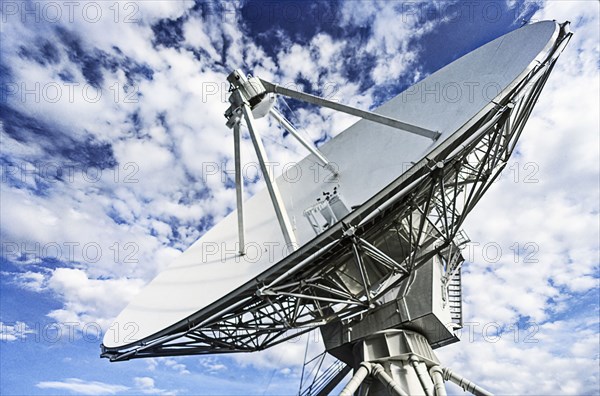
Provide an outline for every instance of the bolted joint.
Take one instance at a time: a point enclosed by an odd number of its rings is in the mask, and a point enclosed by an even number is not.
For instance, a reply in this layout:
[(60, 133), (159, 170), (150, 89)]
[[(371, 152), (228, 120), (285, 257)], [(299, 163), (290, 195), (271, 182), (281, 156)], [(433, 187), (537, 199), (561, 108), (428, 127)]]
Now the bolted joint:
[(227, 120), (226, 125), (228, 128), (232, 129), (236, 123), (240, 123), (243, 116), (242, 107), (246, 102), (241, 94), (238, 90), (234, 90), (228, 99), (231, 104), (229, 108), (225, 111), (224, 115)]
[(356, 227), (352, 226), (349, 226), (344, 232), (344, 236), (348, 237), (352, 237), (352, 242), (355, 243), (356, 243), (355, 237)]

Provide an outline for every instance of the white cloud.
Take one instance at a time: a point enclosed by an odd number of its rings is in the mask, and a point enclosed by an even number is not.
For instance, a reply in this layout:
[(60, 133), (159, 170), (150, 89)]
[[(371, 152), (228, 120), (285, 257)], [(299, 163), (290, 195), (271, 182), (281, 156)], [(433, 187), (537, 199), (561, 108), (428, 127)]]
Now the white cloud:
[(48, 281), (48, 289), (61, 296), (64, 302), (64, 308), (51, 311), (48, 315), (60, 323), (78, 323), (81, 328), (90, 323), (96, 323), (104, 329), (108, 328), (111, 319), (115, 317), (123, 306), (136, 294), (143, 285), (143, 281), (136, 279), (119, 278), (115, 279), (90, 279), (85, 271), (78, 269), (60, 268), (54, 270)]
[(37, 387), (43, 389), (51, 389), (61, 391), (67, 391), (74, 394), (93, 395), (114, 394), (126, 391), (130, 388), (122, 385), (111, 384), (95, 381), (87, 381), (75, 378), (69, 378), (63, 381), (43, 381), (36, 384)]
[(182, 363), (186, 359), (178, 358), (166, 358), (152, 358), (146, 359), (147, 367), (148, 370), (153, 372), (158, 371), (171, 370), (176, 372), (180, 375), (186, 375), (191, 373), (187, 368), (186, 364)]
[(144, 2), (135, 5), (139, 7), (140, 19), (149, 22), (163, 18), (176, 19), (182, 16), (188, 10), (194, 6), (194, 0), (180, 0), (176, 1), (164, 0), (160, 0), (161, 1)]
[(70, 392), (74, 394), (91, 395), (101, 395), (122, 393), (125, 392), (129, 394), (149, 394), (174, 395), (179, 392), (175, 390), (167, 390), (156, 387), (154, 378), (150, 377), (133, 377), (133, 387), (117, 384), (113, 384), (97, 381), (89, 381), (76, 378), (68, 378), (62, 381), (42, 381), (36, 384), (36, 387), (43, 389), (50, 389)]
[(223, 364), (218, 357), (208, 356), (210, 357), (205, 357), (201, 358), (199, 362), (201, 367), (208, 371), (209, 374), (216, 374), (223, 371), (228, 370), (227, 365)]
[(285, 376), (292, 374), (292, 370), (290, 368), (286, 367), (282, 369), (281, 368), (280, 373)]
[(14, 275), (5, 271), (2, 275), (7, 277), (8, 279), (13, 278), (14, 283), (23, 288), (26, 289), (37, 292), (40, 292), (44, 290), (46, 286), (47, 278), (43, 273), (29, 271), (21, 273)]
[(346, 2), (342, 10), (343, 22), (347, 25), (362, 26), (369, 25), (372, 30), (372, 34), (363, 48), (357, 50), (366, 52), (376, 58), (376, 64), (370, 74), (376, 84), (382, 84), (403, 79), (411, 80), (409, 71), (414, 74), (418, 71), (416, 61), (418, 57), (418, 49), (409, 46), (410, 42), (431, 31), (444, 20), (435, 20), (425, 23), (419, 22), (418, 13), (406, 12), (413, 7), (417, 9), (426, 3), (414, 2), (410, 3), (388, 2), (383, 1), (374, 3), (372, 7), (364, 7), (358, 2)]
[(37, 332), (28, 326), (25, 322), (18, 321), (15, 323), (10, 325), (2, 322), (0, 322), (0, 341), (9, 342), (20, 340), (25, 340), (28, 334), (34, 334)]
[(176, 392), (164, 390), (156, 387), (154, 378), (149, 377), (134, 377), (135, 390), (144, 394), (149, 394), (172, 395), (176, 394)]
[[(205, 29), (210, 29), (212, 25), (203, 23), (202, 19), (193, 17), (188, 20), (184, 25), (183, 30), (184, 32), (185, 42), (192, 47), (206, 51), (212, 59), (219, 59), (221, 55), (217, 53), (214, 43), (215, 39), (210, 37), (209, 34), (214, 37), (214, 32), (206, 32)], [(222, 45), (222, 43), (217, 42), (218, 45)]]
[(316, 79), (318, 75), (315, 63), (311, 57), (309, 49), (299, 44), (294, 44), (279, 55), (278, 63), (282, 70), (286, 71), (286, 75), (289, 76), (290, 81), (295, 81), (297, 77), (301, 77), (310, 81), (315, 84), (317, 83)]
[(177, 359), (168, 358), (163, 360), (163, 364), (164, 363), (166, 367), (168, 367), (176, 372), (181, 375), (190, 374), (190, 371), (187, 369), (185, 364), (179, 362)]
[[(578, 318), (574, 320), (539, 323), (537, 326), (525, 329), (511, 328), (497, 336), (494, 325), (489, 324), (487, 337), (483, 338), (484, 323), (470, 324), (473, 336), (468, 336), (469, 330), (464, 329), (461, 343), (436, 351), (444, 364), (473, 381), (497, 394), (568, 394), (572, 395), (593, 394), (597, 388), (599, 380), (597, 368), (598, 353), (596, 320)], [(455, 386), (449, 386), (448, 390), (455, 394), (461, 393)], [(536, 389), (531, 388), (531, 379), (536, 379)]]

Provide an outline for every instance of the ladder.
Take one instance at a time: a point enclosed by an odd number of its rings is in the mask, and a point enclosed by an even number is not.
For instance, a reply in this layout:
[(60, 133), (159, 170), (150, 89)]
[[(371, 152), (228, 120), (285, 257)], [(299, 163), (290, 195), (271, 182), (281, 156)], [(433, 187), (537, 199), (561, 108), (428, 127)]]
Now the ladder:
[(451, 316), (452, 323), (456, 324), (458, 328), (462, 328), (463, 324), (462, 314), (462, 310), (461, 273), (460, 267), (455, 273), (450, 280), (448, 284), (447, 290), (448, 296), (448, 304)]

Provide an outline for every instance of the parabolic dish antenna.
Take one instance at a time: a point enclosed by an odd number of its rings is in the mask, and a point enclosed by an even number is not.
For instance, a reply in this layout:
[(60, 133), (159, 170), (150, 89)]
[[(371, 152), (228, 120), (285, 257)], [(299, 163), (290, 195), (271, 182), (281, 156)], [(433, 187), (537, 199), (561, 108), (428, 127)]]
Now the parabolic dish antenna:
[[(462, 326), (460, 285), (461, 247), (468, 240), (461, 226), (466, 216), (502, 170), (512, 152), (529, 115), (554, 64), (569, 39), (568, 25), (546, 20), (517, 29), (477, 49), (417, 83), (370, 113), (278, 86), (236, 70), (227, 78), (231, 84), (230, 108), (225, 114), (235, 142), (237, 209), (208, 231), (134, 298), (103, 337), (102, 356), (114, 361), (146, 357), (259, 351), (319, 326), (328, 352), (355, 369), (354, 383), (361, 384), (360, 376), (370, 374), (382, 381), (396, 380), (403, 392), (422, 392), (435, 384), (435, 394), (443, 394), (438, 382), (459, 377), (442, 370), (426, 372), (440, 365), (431, 349), (458, 341), (455, 331)], [(362, 119), (316, 149), (272, 106), (279, 94), (355, 115)], [(311, 153), (280, 177), (268, 174), (266, 153), (253, 120), (270, 114)], [(242, 121), (247, 128), (268, 187), (243, 203), (239, 146)], [(394, 356), (413, 370), (416, 380), (395, 378), (388, 366), (380, 370), (377, 363)], [(380, 394), (374, 387), (369, 394)]]

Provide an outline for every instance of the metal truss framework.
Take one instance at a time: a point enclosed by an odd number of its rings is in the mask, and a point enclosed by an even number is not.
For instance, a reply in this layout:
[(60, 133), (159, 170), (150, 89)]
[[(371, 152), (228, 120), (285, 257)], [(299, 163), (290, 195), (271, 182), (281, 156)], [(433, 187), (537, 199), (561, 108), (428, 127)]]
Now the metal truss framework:
[(396, 289), (422, 265), (436, 256), (444, 265), (444, 281), (447, 286), (464, 261), (460, 248), (466, 240), (460, 230), (465, 218), (501, 173), (513, 151), (525, 124), (556, 61), (571, 33), (562, 32), (547, 58), (537, 65), (497, 103), (462, 135), (463, 140), (442, 147), (423, 163), (416, 164), (406, 172), (409, 176), (390, 194), (385, 202), (361, 216), (354, 216), (340, 227), (328, 230), (330, 241), (308, 257), (257, 283), (253, 289), (240, 295), (238, 301), (211, 315), (189, 320), (185, 329), (179, 328), (173, 332), (125, 349), (111, 350), (104, 349), (103, 356), (116, 360), (149, 357), (258, 351), (285, 341), (332, 321), (346, 321), (367, 313), (379, 304), (386, 293)]

